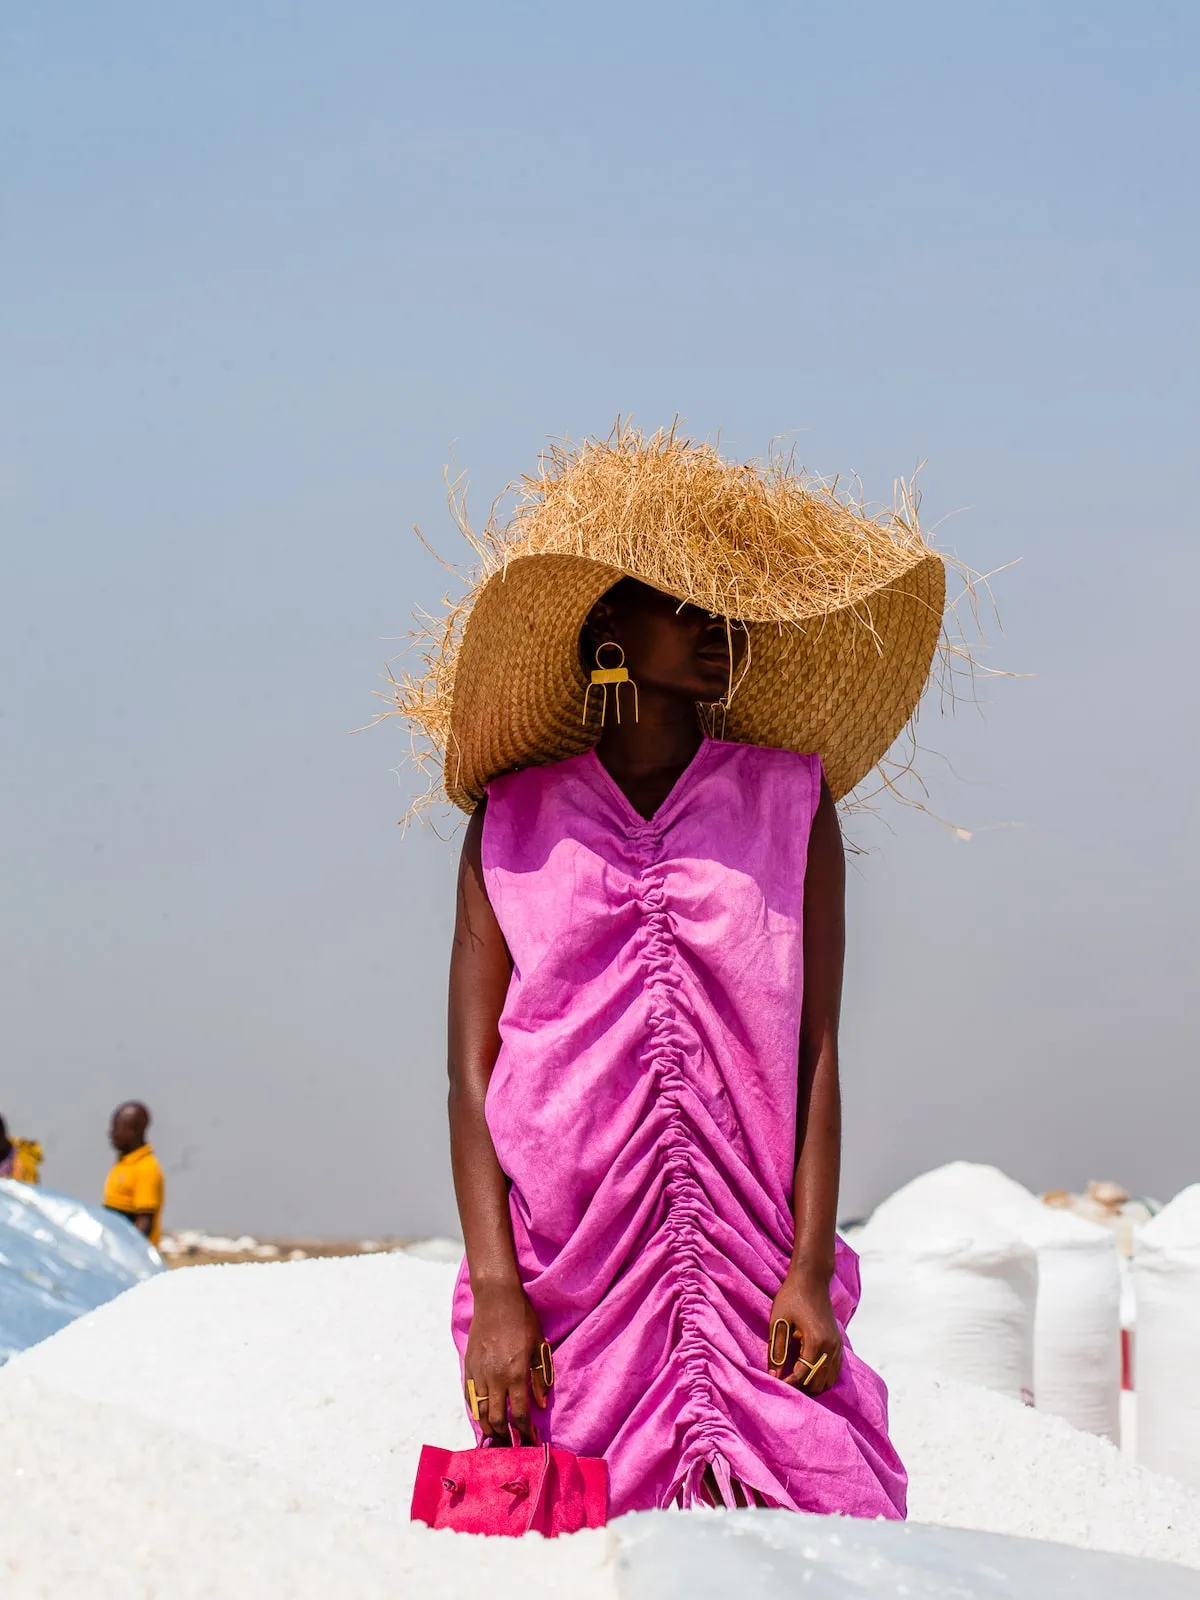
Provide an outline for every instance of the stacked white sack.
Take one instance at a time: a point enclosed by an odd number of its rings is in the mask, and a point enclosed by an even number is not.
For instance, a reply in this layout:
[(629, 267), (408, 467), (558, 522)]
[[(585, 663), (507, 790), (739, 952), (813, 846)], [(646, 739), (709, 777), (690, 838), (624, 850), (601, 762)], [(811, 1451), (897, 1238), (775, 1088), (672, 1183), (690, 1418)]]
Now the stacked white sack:
[(1138, 1308), (1136, 1385), (1138, 1398), (1137, 1453), (1139, 1461), (1200, 1489), (1200, 1183), (1185, 1189), (1150, 1222), (1135, 1232), (1134, 1279)]
[[(1029, 1352), (1023, 1398), (1089, 1432), (1116, 1440), (1120, 1432), (1120, 1270), (1111, 1232), (1069, 1212), (1045, 1206), (1020, 1185), (993, 1167), (959, 1162), (922, 1175), (879, 1207), (857, 1242), (863, 1261), (863, 1304), (852, 1330), (852, 1341), (869, 1362), (873, 1351), (882, 1366), (916, 1365), (1012, 1394), (1022, 1351), (1022, 1313), (1029, 1312), (1024, 1332)], [(1026, 1293), (1030, 1252), (1036, 1257), (1032, 1293)], [(918, 1281), (933, 1291), (918, 1301), (912, 1291)], [(954, 1318), (950, 1335), (940, 1327), (949, 1306)]]
[(1034, 1330), (1034, 1391), (1036, 1407), (1061, 1417), (1080, 1429), (1120, 1442), (1121, 1348), (1121, 1261), (1113, 1231), (1070, 1212), (1049, 1208), (1019, 1185), (1004, 1178), (1012, 1193), (1014, 1219), (1022, 1226), (1024, 1238), (1038, 1251), (1039, 1283)]
[(879, 1208), (855, 1241), (861, 1264), (862, 1296), (850, 1332), (850, 1342), (863, 1359), (887, 1375), (914, 1373), (975, 1384), (1021, 1400), (1031, 1400), (1033, 1381), (1033, 1332), (1038, 1276), (1036, 1254), (1012, 1227), (939, 1203), (927, 1204), (944, 1185), (936, 1172), (908, 1186)]

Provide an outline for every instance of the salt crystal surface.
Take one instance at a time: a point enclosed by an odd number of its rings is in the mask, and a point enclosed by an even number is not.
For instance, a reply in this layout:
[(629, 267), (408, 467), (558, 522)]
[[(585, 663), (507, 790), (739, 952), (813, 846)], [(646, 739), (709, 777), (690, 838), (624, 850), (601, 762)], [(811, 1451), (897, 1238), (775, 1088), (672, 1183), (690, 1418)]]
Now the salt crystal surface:
[(885, 1371), (891, 1395), (892, 1437), (910, 1473), (909, 1516), (915, 1521), (1064, 1542), (1086, 1548), (1166, 1560), (1200, 1569), (1200, 1497), (1175, 1480), (1142, 1468), (1109, 1441), (1073, 1428), (1069, 1423), (982, 1388)]
[(116, 1403), (239, 1452), (318, 1491), (406, 1520), (420, 1443), (467, 1447), (474, 1441), (461, 1398), (456, 1352), (449, 1336), (449, 1300), (456, 1269), (395, 1253), (289, 1263), (203, 1266), (174, 1272), (153, 1281), (161, 1294), (113, 1301), (110, 1317), (90, 1316), (19, 1358), (25, 1370), (83, 1397)]
[(247, 1596), (262, 1600), (394, 1600), (401, 1595), (437, 1595), (439, 1600), (478, 1600), (482, 1593), (545, 1600), (569, 1594), (583, 1600), (615, 1600), (608, 1536), (602, 1529), (559, 1541), (466, 1538), (416, 1525), (391, 1522), (305, 1489), (253, 1459), (126, 1410), (63, 1392), (8, 1368), (0, 1388), (0, 1434), (4, 1438), (0, 1500), (0, 1593), (13, 1600), (90, 1600), (107, 1593), (125, 1600), (211, 1600), (218, 1596)]
[[(441, 1596), (473, 1595), (495, 1585), (523, 1596), (613, 1594), (607, 1534), (584, 1534), (567, 1541), (469, 1541), (408, 1525), (408, 1505), (420, 1443), (470, 1444), (447, 1321), (455, 1266), (391, 1254), (300, 1263), (193, 1268), (154, 1279), (18, 1358), (0, 1373), (0, 1419), (7, 1469), (24, 1468), (0, 1497), (0, 1592), (21, 1594), (94, 1595), (96, 1570), (133, 1573), (129, 1594), (395, 1595), (414, 1583)], [(895, 1440), (911, 1471), (911, 1515), (920, 1521), (1020, 1534), (1200, 1566), (1200, 1497), (1127, 1461), (1110, 1445), (984, 1390), (892, 1373)]]

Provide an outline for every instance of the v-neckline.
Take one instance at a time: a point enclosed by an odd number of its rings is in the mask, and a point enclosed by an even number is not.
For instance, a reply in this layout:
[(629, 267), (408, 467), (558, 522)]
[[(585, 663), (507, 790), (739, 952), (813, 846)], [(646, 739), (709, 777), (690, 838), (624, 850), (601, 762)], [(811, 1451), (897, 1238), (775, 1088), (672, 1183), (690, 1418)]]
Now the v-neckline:
[(701, 744), (650, 817), (644, 816), (633, 804), (599, 757), (594, 746), (587, 753), (591, 762), (613, 794), (621, 807), (636, 824), (643, 827), (660, 824), (669, 807), (679, 798), (686, 785), (706, 756), (713, 742), (708, 733), (702, 733)]

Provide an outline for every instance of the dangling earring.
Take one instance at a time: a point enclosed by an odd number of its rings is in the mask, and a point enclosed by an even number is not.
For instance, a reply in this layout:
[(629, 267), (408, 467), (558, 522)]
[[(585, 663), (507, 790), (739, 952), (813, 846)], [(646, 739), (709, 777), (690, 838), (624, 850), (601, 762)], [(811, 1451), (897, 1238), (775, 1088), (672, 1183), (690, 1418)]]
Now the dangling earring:
[[(590, 676), (590, 682), (586, 690), (582, 721), (586, 724), (590, 695), (594, 687), (600, 687), (602, 694), (601, 725), (605, 725), (607, 712), (607, 687), (613, 685), (617, 724), (621, 721), (619, 691), (620, 685), (628, 683), (633, 690), (635, 722), (639, 721), (639, 703), (637, 687), (624, 664), (625, 656), (622, 647), (614, 641), (604, 641), (595, 648), (596, 665)], [(614, 666), (604, 667), (601, 663), (602, 652), (607, 648), (617, 651), (618, 661)]]

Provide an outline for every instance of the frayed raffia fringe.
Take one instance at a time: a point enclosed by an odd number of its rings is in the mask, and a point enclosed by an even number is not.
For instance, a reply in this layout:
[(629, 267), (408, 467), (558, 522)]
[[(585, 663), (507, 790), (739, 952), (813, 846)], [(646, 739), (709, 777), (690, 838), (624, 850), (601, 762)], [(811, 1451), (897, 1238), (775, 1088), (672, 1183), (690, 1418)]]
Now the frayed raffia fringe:
[[(635, 573), (643, 581), (721, 616), (788, 627), (850, 607), (872, 635), (870, 595), (930, 550), (918, 523), (919, 497), (912, 482), (898, 481), (891, 508), (869, 510), (855, 480), (820, 480), (797, 466), (794, 450), (772, 449), (763, 462), (731, 463), (715, 446), (682, 438), (676, 425), (648, 436), (620, 418), (608, 438), (550, 444), (536, 472), (517, 481), (497, 499), (481, 532), (473, 529), (467, 515), (464, 478), (447, 479), (450, 511), (475, 560), (466, 571), (451, 570), (461, 597), (446, 596), (438, 615), (418, 613), (405, 658), (414, 666), (388, 672), (387, 709), (375, 721), (399, 717), (409, 733), (412, 764), (427, 781), (405, 820), (446, 799), (444, 779), (455, 677), (462, 637), (476, 597), (486, 581), (520, 557), (536, 554), (573, 555)], [(943, 710), (977, 697), (980, 597), (991, 599), (986, 580), (943, 555), (961, 590), (947, 606), (932, 675)], [(867, 810), (885, 792), (924, 810), (928, 793), (918, 774), (915, 717), (896, 746), (843, 804)]]

